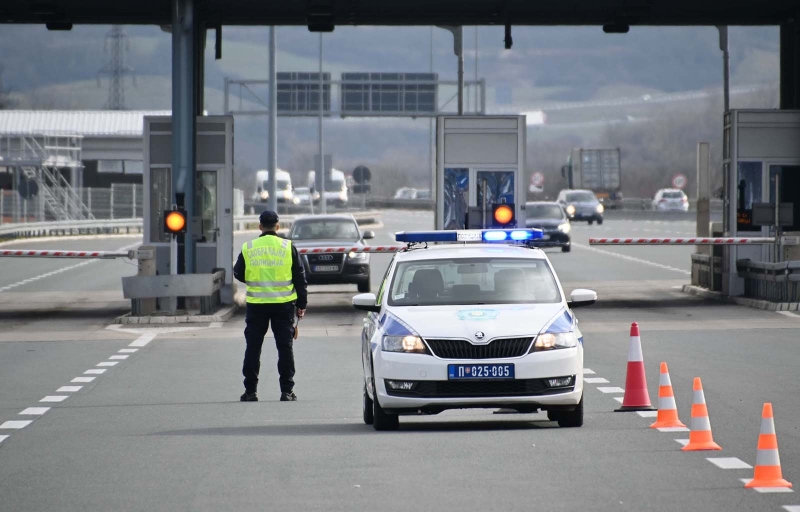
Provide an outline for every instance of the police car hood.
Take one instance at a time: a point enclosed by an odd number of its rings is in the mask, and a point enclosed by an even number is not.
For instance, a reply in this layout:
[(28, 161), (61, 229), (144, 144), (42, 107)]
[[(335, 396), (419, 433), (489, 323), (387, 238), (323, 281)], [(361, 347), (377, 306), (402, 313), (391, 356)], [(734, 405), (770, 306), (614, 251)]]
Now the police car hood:
[[(535, 336), (545, 327), (557, 320), (562, 330), (571, 330), (572, 318), (561, 302), (551, 304), (528, 304), (469, 306), (410, 306), (394, 307), (380, 318), (382, 328), (387, 335), (397, 335), (416, 334), (424, 338), (460, 338), (472, 341), (488, 341), (500, 337), (516, 337)], [(480, 331), (485, 336), (480, 340), (475, 335)]]

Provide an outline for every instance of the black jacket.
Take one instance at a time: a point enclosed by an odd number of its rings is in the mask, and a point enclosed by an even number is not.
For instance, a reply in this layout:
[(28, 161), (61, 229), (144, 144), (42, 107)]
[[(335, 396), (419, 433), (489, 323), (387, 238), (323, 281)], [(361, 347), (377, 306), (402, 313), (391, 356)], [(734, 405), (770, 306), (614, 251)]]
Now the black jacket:
[[(292, 252), (292, 280), (297, 296), (296, 307), (300, 309), (306, 309), (307, 305), (307, 285), (304, 268), (299, 258), (296, 247), (292, 244), (291, 248)], [(245, 283), (245, 274), (246, 264), (241, 252), (233, 269), (234, 277), (241, 282)], [(264, 232), (259, 237), (268, 236), (280, 236), (275, 232)]]

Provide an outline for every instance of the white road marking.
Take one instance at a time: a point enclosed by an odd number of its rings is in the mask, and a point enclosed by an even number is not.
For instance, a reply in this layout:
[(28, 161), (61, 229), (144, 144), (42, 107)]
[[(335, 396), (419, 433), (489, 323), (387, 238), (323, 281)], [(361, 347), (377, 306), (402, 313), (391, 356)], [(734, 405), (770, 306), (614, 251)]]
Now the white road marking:
[(119, 363), (116, 361), (105, 361), (97, 364), (96, 366), (101, 367), (111, 367), (116, 365)]
[(8, 435), (0, 435), (0, 443), (4, 442), (3, 441), (9, 437)]
[(689, 271), (643, 259), (609, 251), (596, 248), (592, 246), (580, 244), (573, 241), (572, 246), (593, 252), (622, 259), (663, 269), (680, 273), (686, 275), (691, 275), (691, 271)]
[(598, 377), (594, 378), (584, 378), (584, 382), (590, 384), (603, 384), (608, 383), (610, 382), (606, 379), (601, 377)]
[[(791, 488), (779, 487), (755, 487), (754, 490), (760, 493), (790, 493), (795, 492)], [(753, 479), (749, 478), (741, 478), (740, 481), (745, 484), (749, 483)]]
[(120, 353), (134, 353), (138, 351), (138, 349), (130, 348), (124, 348), (117, 351)]
[(124, 360), (128, 358), (130, 356), (128, 355), (113, 355), (108, 359), (113, 360)]
[(129, 346), (132, 347), (144, 347), (149, 343), (156, 337), (156, 333), (150, 332), (141, 335), (141, 336), (132, 342)]
[(40, 402), (53, 402), (55, 403), (62, 402), (68, 398), (68, 396), (45, 396), (44, 398), (39, 401)]
[(734, 457), (710, 457), (705, 459), (718, 467), (722, 469), (751, 469), (752, 466), (738, 458)]
[(49, 411), (51, 407), (30, 407), (32, 408), (27, 408), (19, 413), (21, 415), (42, 415)]
[(87, 383), (91, 382), (97, 378), (95, 377), (77, 377), (73, 379), (70, 381), (73, 383)]
[(592, 375), (596, 374), (595, 371), (592, 370), (588, 368), (584, 368), (583, 371), (584, 374), (587, 375)]
[(223, 326), (223, 322), (212, 322), (209, 324), (209, 328), (220, 328)]
[(657, 417), (658, 413), (658, 411), (637, 411), (638, 415), (644, 418), (650, 418)]
[(0, 425), (0, 429), (21, 429), (31, 424), (33, 420), (18, 420), (16, 421), (7, 421)]
[(60, 393), (69, 392), (76, 392), (80, 390), (84, 386), (63, 386), (58, 389), (55, 391)]
[(780, 314), (791, 318), (800, 318), (800, 315), (799, 315), (796, 313), (789, 311), (778, 311), (776, 312)]
[(608, 393), (606, 394), (615, 393), (624, 393), (625, 391), (623, 388), (619, 387), (597, 387), (597, 389), (603, 393)]
[(108, 370), (104, 369), (92, 369), (85, 371), (84, 374), (89, 375), (97, 375), (105, 373)]
[(685, 432), (690, 431), (690, 429), (686, 427), (661, 427), (663, 428), (658, 428), (656, 429), (660, 432)]
[(782, 508), (788, 512), (800, 512), (800, 505), (787, 505)]
[(689, 443), (689, 439), (676, 439), (674, 440), (683, 446), (685, 446)]
[(615, 400), (619, 402), (620, 403), (622, 403), (624, 401), (624, 397), (613, 397), (614, 399)]

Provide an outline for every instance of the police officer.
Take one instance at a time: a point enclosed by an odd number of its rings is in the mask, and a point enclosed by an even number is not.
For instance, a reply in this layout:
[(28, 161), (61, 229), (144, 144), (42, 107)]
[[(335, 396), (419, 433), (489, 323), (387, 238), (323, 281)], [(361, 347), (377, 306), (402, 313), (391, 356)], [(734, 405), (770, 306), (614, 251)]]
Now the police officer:
[(260, 237), (244, 244), (233, 270), (236, 279), (246, 284), (246, 326), (245, 330), (246, 348), (243, 366), (245, 392), (239, 399), (245, 402), (258, 401), (257, 390), (261, 351), (264, 339), (271, 322), (278, 352), (278, 369), (280, 377), (281, 401), (297, 401), (293, 390), (295, 369), (293, 352), (294, 318), (303, 318), (307, 305), (307, 287), (304, 269), (296, 249), (289, 240), (279, 237), (277, 233), (279, 217), (275, 211), (263, 211), (259, 218)]

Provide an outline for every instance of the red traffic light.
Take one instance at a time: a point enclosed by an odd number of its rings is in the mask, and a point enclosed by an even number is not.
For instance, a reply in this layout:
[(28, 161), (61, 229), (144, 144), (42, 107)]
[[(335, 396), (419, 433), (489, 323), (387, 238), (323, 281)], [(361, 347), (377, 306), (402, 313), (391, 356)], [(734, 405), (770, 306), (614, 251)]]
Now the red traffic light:
[(166, 210), (164, 213), (164, 229), (166, 233), (173, 234), (180, 234), (186, 232), (187, 219), (186, 211), (181, 209), (175, 210)]

